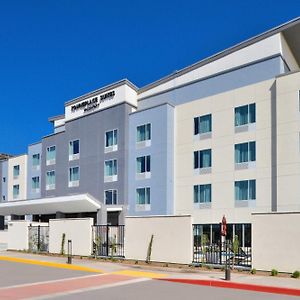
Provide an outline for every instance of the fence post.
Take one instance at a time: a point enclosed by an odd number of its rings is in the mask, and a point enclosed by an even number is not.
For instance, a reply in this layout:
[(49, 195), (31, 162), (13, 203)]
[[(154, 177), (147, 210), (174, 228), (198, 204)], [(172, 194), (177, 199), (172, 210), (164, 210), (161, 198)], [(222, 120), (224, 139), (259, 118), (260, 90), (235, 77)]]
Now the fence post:
[(37, 249), (39, 253), (40, 251), (40, 225), (38, 225), (38, 234)]
[(228, 260), (227, 262), (228, 257), (230, 254), (228, 252), (229, 245), (227, 240), (225, 240), (226, 253), (226, 257), (225, 272), (225, 279), (226, 281), (230, 281), (231, 279), (230, 264), (228, 267)]
[(68, 255), (67, 262), (68, 264), (72, 264), (72, 240), (68, 240)]
[(108, 258), (109, 254), (109, 226), (107, 223), (106, 228), (106, 255)]

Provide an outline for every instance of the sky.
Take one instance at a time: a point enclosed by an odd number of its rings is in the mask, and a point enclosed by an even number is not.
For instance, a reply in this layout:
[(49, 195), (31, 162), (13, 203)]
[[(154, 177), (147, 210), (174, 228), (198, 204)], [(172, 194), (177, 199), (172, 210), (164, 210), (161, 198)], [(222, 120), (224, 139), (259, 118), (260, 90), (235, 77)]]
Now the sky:
[(52, 133), (52, 127), (47, 118), (64, 113), (64, 102), (121, 79), (127, 78), (139, 87), (143, 86), (260, 33), (295, 18), (300, 15), (300, 0), (285, 0), (284, 5), (278, 0), (263, 0), (239, 1), (233, 0), (207, 1), (197, 0), (193, 1), (163, 0), (140, 1), (62, 0), (12, 0), (8, 1), (0, 0), (0, 153), (20, 154), (26, 153), (28, 144), (40, 141), (43, 136)]

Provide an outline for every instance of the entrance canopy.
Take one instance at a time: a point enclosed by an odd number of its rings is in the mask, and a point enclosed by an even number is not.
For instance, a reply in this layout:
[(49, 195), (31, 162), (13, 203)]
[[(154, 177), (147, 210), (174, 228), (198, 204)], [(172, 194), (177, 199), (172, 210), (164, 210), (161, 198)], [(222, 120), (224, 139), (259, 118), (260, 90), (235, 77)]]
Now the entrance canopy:
[(34, 215), (55, 214), (56, 212), (69, 213), (96, 212), (101, 207), (99, 202), (92, 197), (88, 194), (81, 194), (77, 195), (59, 197), (25, 200), (13, 201), (2, 203), (0, 203), (0, 215)]

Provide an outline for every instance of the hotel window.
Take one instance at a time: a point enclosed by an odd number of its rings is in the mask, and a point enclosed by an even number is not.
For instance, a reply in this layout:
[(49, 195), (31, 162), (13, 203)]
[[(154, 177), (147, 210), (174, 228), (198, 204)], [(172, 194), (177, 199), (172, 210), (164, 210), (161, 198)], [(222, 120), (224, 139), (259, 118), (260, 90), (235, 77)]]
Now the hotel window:
[(236, 201), (245, 200), (255, 200), (256, 198), (256, 180), (245, 180), (241, 181), (235, 181), (235, 199)]
[(51, 190), (55, 189), (56, 180), (55, 179), (55, 171), (48, 171), (46, 174), (46, 190)]
[(137, 127), (137, 142), (141, 142), (149, 140), (151, 140), (151, 124), (149, 123)]
[(117, 147), (118, 141), (118, 131), (116, 128), (115, 130), (107, 131), (105, 134), (105, 152), (117, 151), (118, 149), (118, 145)]
[(74, 140), (69, 142), (69, 161), (79, 159), (80, 152), (79, 145), (79, 140)]
[(117, 203), (117, 190), (113, 189), (114, 190), (107, 190), (104, 192), (105, 196), (105, 204), (108, 205), (116, 205)]
[(105, 176), (104, 181), (107, 182), (113, 181), (117, 181), (117, 161), (118, 160), (115, 159), (111, 160), (105, 161), (104, 176)]
[(79, 185), (80, 176), (79, 167), (77, 166), (75, 167), (73, 167), (69, 168), (69, 187), (78, 187)]
[(235, 146), (235, 162), (236, 164), (248, 162), (252, 162), (256, 161), (256, 142), (254, 141), (250, 142), (249, 142), (237, 144)]
[(212, 131), (212, 115), (210, 114), (206, 115), (205, 115), (197, 117), (194, 118), (194, 135), (209, 133)]
[(235, 109), (235, 126), (241, 126), (253, 123), (257, 122), (256, 121), (256, 107), (255, 103), (251, 104), (237, 107)]
[(194, 203), (210, 203), (211, 201), (211, 184), (205, 184), (203, 185), (195, 185), (194, 188)]
[(150, 203), (150, 187), (145, 187), (147, 188), (140, 188), (136, 189), (136, 204), (139, 205), (149, 205)]
[(32, 167), (36, 169), (38, 169), (40, 166), (40, 154), (33, 154), (32, 157)]
[(13, 199), (18, 199), (19, 197), (20, 188), (19, 185), (13, 185)]
[(39, 192), (40, 186), (40, 182), (39, 177), (32, 177), (32, 191), (35, 192)]
[(147, 173), (151, 171), (151, 158), (149, 154), (148, 156), (146, 156), (138, 157), (136, 160), (136, 164), (137, 168), (136, 171), (138, 174), (143, 173)]
[(19, 177), (20, 173), (20, 167), (21, 166), (17, 165), (13, 167), (13, 178), (16, 179)]
[(56, 146), (49, 146), (51, 147), (47, 147), (46, 156), (46, 165), (52, 165), (56, 163)]
[(211, 154), (211, 149), (205, 149), (207, 150), (194, 151), (194, 169), (200, 169), (207, 168), (211, 168), (212, 161)]

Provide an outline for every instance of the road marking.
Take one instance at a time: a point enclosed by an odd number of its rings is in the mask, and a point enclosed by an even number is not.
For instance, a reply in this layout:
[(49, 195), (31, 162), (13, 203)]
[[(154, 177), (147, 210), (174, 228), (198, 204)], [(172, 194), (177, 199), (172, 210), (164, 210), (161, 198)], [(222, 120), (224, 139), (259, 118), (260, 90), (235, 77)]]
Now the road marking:
[(21, 284), (0, 287), (0, 293), (1, 291), (2, 290), (11, 289), (25, 287), (29, 287), (42, 284), (49, 284), (59, 282), (75, 280), (80, 279), (90, 278), (96, 276), (103, 276), (107, 274), (92, 274), (94, 275), (89, 275), (73, 277), (68, 277), (60, 279), (49, 280), (36, 282)]
[(121, 271), (113, 272), (112, 274), (124, 275), (129, 276), (135, 277), (152, 278), (162, 278), (167, 276), (167, 274), (156, 273), (140, 271), (130, 270), (123, 270)]
[(92, 268), (78, 265), (73, 265), (69, 264), (52, 262), (29, 259), (5, 256), (0, 256), (0, 261), (7, 261), (11, 262), (27, 264), (44, 266), (47, 267), (57, 268), (73, 270), (80, 271), (96, 273), (103, 273), (103, 271), (99, 269)]
[(182, 279), (164, 278), (162, 279), (157, 279), (159, 280), (172, 282), (190, 284), (208, 286), (212, 287), (225, 288), (244, 290), (259, 292), (276, 294), (280, 294), (294, 296), (300, 296), (300, 289), (289, 288), (281, 287), (266, 286), (260, 285), (232, 282), (216, 280), (212, 280), (190, 279)]
[(87, 276), (70, 279), (64, 279), (49, 283), (41, 282), (37, 284), (15, 287), (9, 287), (0, 289), (0, 299), (8, 299), (12, 300), (23, 299), (31, 299), (47, 297), (51, 297), (54, 295), (78, 292), (91, 289), (96, 288), (107, 286), (107, 287), (113, 284), (132, 281), (132, 277), (123, 275), (109, 274), (99, 274), (97, 275)]
[(49, 295), (31, 298), (29, 299), (32, 300), (36, 300), (51, 299), (59, 297), (64, 296), (86, 292), (103, 289), (126, 285), (137, 283), (152, 280), (149, 278), (135, 278), (137, 279), (132, 279), (127, 281), (114, 283), (105, 285), (92, 287), (86, 288), (78, 289), (71, 291), (66, 292), (56, 293)]

